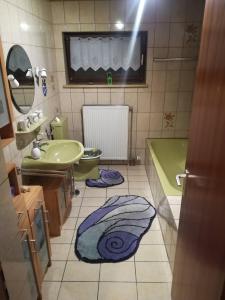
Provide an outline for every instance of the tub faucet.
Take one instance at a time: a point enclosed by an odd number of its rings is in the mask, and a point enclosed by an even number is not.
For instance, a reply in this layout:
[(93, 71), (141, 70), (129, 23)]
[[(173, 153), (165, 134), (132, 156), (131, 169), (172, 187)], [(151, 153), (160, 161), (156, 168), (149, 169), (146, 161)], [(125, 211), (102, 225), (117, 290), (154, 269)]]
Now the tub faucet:
[(182, 185), (180, 179), (181, 178), (187, 178), (185, 177), (189, 174), (188, 170), (185, 170), (185, 173), (179, 174), (176, 175), (176, 181), (178, 186), (181, 186)]

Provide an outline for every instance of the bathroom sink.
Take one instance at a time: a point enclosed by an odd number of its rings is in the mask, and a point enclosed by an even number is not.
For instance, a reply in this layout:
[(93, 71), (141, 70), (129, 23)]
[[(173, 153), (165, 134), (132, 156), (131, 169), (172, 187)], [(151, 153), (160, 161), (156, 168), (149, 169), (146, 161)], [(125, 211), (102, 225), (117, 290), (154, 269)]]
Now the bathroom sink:
[(41, 152), (41, 158), (37, 160), (33, 159), (31, 155), (25, 156), (22, 162), (22, 169), (31, 169), (54, 170), (62, 170), (75, 163), (80, 160), (83, 155), (84, 151), (84, 147), (80, 142), (73, 140), (50, 140), (40, 146)]

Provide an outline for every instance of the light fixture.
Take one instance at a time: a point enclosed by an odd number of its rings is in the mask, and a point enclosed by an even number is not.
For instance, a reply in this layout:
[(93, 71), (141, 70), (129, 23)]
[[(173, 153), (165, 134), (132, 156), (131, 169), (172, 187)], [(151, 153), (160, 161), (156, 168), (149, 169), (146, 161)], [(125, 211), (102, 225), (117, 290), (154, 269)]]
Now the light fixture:
[(26, 76), (28, 78), (33, 78), (33, 72), (31, 68), (30, 67), (27, 71)]
[(28, 31), (29, 29), (29, 25), (27, 23), (23, 22), (19, 24), (21, 25), (20, 26), (23, 31)]
[(8, 75), (8, 79), (10, 83), (11, 88), (18, 88), (19, 86), (19, 82), (15, 79), (14, 75), (10, 74)]
[(39, 74), (42, 79), (46, 79), (47, 77), (47, 70), (45, 68), (41, 68), (43, 69), (40, 69)]
[(123, 30), (124, 28), (124, 23), (120, 22), (122, 21), (117, 21), (115, 25), (115, 27), (119, 30)]

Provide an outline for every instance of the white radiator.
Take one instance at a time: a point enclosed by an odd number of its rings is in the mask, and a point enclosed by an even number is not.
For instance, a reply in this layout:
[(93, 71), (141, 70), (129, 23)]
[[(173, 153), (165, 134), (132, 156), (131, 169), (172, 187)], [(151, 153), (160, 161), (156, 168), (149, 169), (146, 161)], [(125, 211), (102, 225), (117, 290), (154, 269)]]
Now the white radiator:
[(94, 147), (102, 150), (103, 154), (100, 159), (111, 160), (128, 160), (128, 138), (129, 116), (129, 106), (92, 106), (83, 106), (83, 119), (84, 141), (85, 147)]

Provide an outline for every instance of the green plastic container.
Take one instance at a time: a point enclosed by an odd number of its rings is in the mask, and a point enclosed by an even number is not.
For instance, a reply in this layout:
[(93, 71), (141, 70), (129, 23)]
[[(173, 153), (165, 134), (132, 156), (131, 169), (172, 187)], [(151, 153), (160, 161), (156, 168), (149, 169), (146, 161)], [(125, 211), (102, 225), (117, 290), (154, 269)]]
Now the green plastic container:
[(68, 128), (68, 119), (65, 117), (59, 116), (61, 117), (56, 117), (51, 123), (51, 128), (53, 137), (55, 140), (64, 139), (69, 139)]
[(84, 150), (84, 154), (82, 158), (80, 159), (79, 164), (80, 165), (75, 166), (75, 171), (74, 173), (76, 182), (77, 181), (82, 181), (88, 179), (99, 179), (100, 177), (99, 168), (98, 168), (100, 157), (102, 153), (101, 151), (95, 148), (87, 148)]

